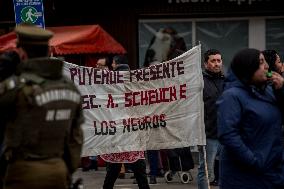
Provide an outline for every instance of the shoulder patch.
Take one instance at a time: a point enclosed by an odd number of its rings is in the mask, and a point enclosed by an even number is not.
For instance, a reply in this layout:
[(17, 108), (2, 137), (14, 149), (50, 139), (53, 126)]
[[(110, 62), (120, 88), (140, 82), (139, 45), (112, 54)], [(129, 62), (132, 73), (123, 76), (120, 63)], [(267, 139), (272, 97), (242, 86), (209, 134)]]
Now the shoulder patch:
[(7, 90), (11, 90), (15, 88), (16, 88), (16, 87), (18, 84), (18, 77), (14, 76), (7, 78), (4, 82), (4, 86)]
[(31, 73), (23, 73), (23, 75), (22, 73), (20, 77), (22, 78), (19, 80), (25, 80), (26, 83), (30, 83), (28, 82), (39, 84), (43, 83), (45, 80), (45, 79), (35, 74)]
[(16, 83), (14, 79), (9, 79), (6, 84), (8, 90), (10, 90), (16, 87)]
[(7, 91), (15, 89), (19, 85), (18, 78), (17, 76), (14, 76), (10, 77), (6, 79), (0, 83), (0, 94), (2, 94), (6, 92)]

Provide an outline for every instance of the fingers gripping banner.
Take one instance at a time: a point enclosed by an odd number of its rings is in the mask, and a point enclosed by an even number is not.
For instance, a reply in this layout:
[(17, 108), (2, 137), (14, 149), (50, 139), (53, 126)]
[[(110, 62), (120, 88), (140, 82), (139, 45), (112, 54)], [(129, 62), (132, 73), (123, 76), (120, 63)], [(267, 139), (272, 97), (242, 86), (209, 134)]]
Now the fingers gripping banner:
[(112, 71), (74, 65), (66, 62), (64, 65), (64, 74), (74, 82), (80, 91), (82, 96), (82, 104), (85, 120), (84, 124), (82, 125), (84, 133), (84, 144), (82, 156), (89, 156), (110, 153), (130, 151), (142, 151), (152, 149), (164, 149), (175, 148), (199, 145), (205, 145), (203, 102), (202, 96), (203, 86), (203, 82), (201, 66), (201, 47), (199, 45), (172, 60), (145, 68), (127, 71)]

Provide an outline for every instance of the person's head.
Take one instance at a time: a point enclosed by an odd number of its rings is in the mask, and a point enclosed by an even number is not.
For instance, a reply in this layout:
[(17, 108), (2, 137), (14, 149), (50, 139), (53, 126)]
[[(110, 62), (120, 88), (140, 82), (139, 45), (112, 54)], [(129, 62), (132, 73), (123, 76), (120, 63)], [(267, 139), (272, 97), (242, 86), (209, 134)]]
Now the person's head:
[(108, 68), (109, 64), (109, 58), (107, 57), (103, 57), (99, 58), (97, 62), (96, 67), (100, 69), (110, 69)]
[(128, 65), (128, 61), (126, 57), (127, 56), (121, 55), (117, 55), (113, 57), (113, 60), (111, 65), (114, 71), (115, 70), (116, 70), (119, 65), (123, 65), (124, 64)]
[(43, 57), (48, 56), (49, 48), (48, 44), (49, 40), (53, 35), (51, 31), (40, 28), (34, 25), (28, 24), (20, 24), (22, 25), (18, 25), (15, 29), (15, 31), (17, 35), (17, 46), (18, 48), (22, 48), (26, 53), (28, 57), (28, 58)]
[(276, 51), (274, 50), (266, 50), (262, 51), (262, 53), (263, 54), (265, 59), (268, 64), (270, 69), (273, 71), (278, 72), (280, 75), (283, 71), (284, 73), (284, 68), (282, 63), (280, 59), (280, 57)]
[(208, 49), (204, 54), (204, 65), (206, 70), (210, 72), (216, 73), (220, 73), (222, 70), (222, 57), (220, 51), (219, 51), (215, 49)]
[(265, 60), (265, 59), (263, 55), (260, 51), (256, 49), (248, 48), (249, 49), (244, 49), (238, 52), (234, 57), (231, 63), (231, 68), (233, 72), (238, 78), (240, 80), (245, 84), (251, 85), (250, 84), (257, 86), (261, 86), (266, 83), (267, 79), (266, 75), (269, 67)]

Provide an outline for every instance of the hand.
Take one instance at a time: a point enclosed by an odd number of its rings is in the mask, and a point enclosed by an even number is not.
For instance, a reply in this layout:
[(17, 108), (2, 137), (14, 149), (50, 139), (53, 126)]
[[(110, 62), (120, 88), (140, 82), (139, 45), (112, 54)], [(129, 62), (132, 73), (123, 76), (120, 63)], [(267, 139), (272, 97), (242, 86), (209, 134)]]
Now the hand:
[(273, 77), (269, 78), (269, 81), (271, 81), (275, 89), (279, 89), (283, 87), (284, 83), (284, 79), (280, 74), (276, 72), (272, 72), (272, 76)]

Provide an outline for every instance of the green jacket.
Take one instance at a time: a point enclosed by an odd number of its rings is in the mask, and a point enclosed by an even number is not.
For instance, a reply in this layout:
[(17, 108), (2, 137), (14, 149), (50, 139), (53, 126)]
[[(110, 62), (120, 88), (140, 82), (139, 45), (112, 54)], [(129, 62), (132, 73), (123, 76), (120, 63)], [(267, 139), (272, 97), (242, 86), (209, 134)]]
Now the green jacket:
[(0, 109), (4, 110), (3, 117), (7, 123), (3, 142), (4, 154), (7, 161), (28, 160), (36, 161), (53, 158), (60, 158), (64, 159), (70, 173), (73, 173), (78, 166), (80, 161), (80, 156), (83, 143), (83, 135), (81, 127), (83, 120), (81, 105), (81, 96), (74, 84), (62, 75), (62, 70), (63, 62), (57, 59), (49, 58), (37, 58), (26, 61), (20, 64), (20, 75), (8, 78), (2, 85), (2, 92), (0, 95)]

